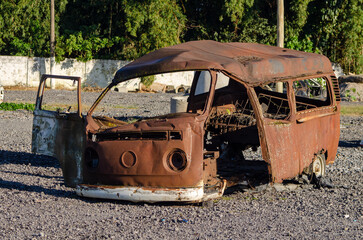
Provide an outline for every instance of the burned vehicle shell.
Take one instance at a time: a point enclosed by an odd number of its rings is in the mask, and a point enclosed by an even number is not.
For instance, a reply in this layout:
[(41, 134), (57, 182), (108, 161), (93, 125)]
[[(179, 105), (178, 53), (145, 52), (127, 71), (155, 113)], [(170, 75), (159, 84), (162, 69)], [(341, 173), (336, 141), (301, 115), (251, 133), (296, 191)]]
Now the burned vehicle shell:
[[(222, 43), (211, 41), (195, 41), (161, 49), (146, 55), (120, 69), (108, 87), (104, 90), (85, 116), (81, 114), (80, 89), (78, 101), (79, 107), (77, 113), (60, 113), (42, 110), (41, 104), (46, 76), (40, 84), (34, 116), (32, 151), (57, 157), (61, 163), (66, 185), (76, 187), (77, 194), (88, 197), (150, 202), (167, 201), (199, 202), (221, 196), (226, 188), (232, 186), (246, 177), (242, 171), (250, 166), (243, 155), (244, 150), (261, 148), (262, 158), (260, 162), (266, 171), (268, 181), (279, 183), (305, 173), (323, 175), (326, 165), (334, 162), (339, 139), (339, 119), (340, 103), (338, 83), (328, 59), (321, 55), (251, 43)], [(123, 81), (144, 76), (180, 71), (195, 71), (187, 108), (184, 112), (175, 113), (144, 119), (129, 123), (105, 116), (94, 116), (94, 110), (110, 89)]]

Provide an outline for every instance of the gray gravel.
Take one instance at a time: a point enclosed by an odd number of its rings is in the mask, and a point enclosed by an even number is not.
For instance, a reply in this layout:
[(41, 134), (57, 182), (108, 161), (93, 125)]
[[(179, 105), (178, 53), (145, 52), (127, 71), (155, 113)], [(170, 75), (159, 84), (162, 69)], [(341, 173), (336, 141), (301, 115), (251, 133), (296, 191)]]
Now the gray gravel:
[[(261, 192), (243, 191), (236, 191), (217, 200), (204, 205), (140, 204), (81, 198), (76, 195), (72, 189), (64, 186), (59, 164), (52, 158), (31, 154), (31, 136), (32, 114), (26, 111), (19, 110), (14, 112), (0, 111), (0, 239), (361, 239), (363, 235), (362, 226), (363, 216), (362, 202), (363, 148), (358, 145), (363, 136), (363, 116), (343, 116), (341, 120), (341, 137), (336, 162), (327, 168), (327, 174), (336, 187), (317, 189), (310, 185), (305, 185), (297, 190), (279, 192), (271, 188)], [(126, 111), (129, 116), (144, 116), (167, 113), (169, 109), (170, 94), (157, 94), (111, 93), (104, 103), (104, 110), (107, 115), (114, 111), (121, 116), (121, 111)], [(5, 95), (5, 101), (33, 102), (37, 93), (33, 91), (7, 91)], [(51, 95), (53, 100), (57, 96), (67, 99), (75, 93), (70, 91), (52, 91)], [(85, 105), (91, 105), (99, 93), (84, 93), (83, 97)]]

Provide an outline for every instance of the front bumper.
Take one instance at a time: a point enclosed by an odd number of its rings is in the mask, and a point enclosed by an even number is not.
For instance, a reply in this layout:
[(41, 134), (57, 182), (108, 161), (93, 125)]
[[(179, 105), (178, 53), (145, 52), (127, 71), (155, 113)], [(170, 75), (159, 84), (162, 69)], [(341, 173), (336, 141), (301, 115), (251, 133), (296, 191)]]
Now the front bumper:
[(125, 187), (109, 186), (91, 185), (81, 184), (77, 186), (76, 191), (77, 195), (85, 197), (107, 199), (118, 200), (122, 200), (136, 202), (151, 202), (149, 203), (158, 202), (199, 202), (204, 200), (204, 192), (203, 187), (183, 188), (162, 188), (140, 187)]

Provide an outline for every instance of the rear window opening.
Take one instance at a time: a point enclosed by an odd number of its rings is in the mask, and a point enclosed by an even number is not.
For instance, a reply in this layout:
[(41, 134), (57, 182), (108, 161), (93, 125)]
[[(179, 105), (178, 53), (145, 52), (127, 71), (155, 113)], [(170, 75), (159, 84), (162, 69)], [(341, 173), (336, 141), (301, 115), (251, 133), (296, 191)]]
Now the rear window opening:
[(293, 82), (293, 88), (295, 96), (296, 104), (296, 111), (303, 111), (308, 109), (322, 107), (331, 105), (331, 103), (329, 95), (329, 91), (326, 79), (324, 78), (312, 78), (310, 79), (306, 79)]

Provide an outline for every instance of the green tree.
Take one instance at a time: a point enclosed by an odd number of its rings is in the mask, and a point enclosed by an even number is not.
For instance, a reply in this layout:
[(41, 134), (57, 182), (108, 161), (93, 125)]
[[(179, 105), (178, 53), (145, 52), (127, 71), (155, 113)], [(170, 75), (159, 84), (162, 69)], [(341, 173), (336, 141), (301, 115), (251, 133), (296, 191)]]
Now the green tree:
[[(39, 56), (49, 56), (50, 21), (50, 1), (42, 0), (2, 0), (0, 4), (0, 54), (7, 55)], [(66, 0), (58, 0), (56, 5), (57, 13), (55, 21), (59, 23), (59, 15), (65, 8)]]
[[(140, 1), (120, 0), (87, 1), (79, 0), (72, 0), (67, 7), (62, 25), (62, 31), (63, 35), (59, 40), (57, 44), (57, 52), (58, 58), (73, 57), (83, 60), (88, 60), (94, 58), (106, 58), (131, 60), (159, 48), (179, 43), (183, 33), (186, 19), (179, 6), (175, 0), (144, 0)], [(79, 19), (74, 19), (74, 15), (83, 16)]]
[(180, 39), (184, 30), (186, 18), (177, 4), (175, 0), (149, 0), (137, 1), (123, 0), (124, 7), (123, 12), (126, 18), (125, 26), (126, 28), (126, 39), (124, 47), (124, 56), (128, 59), (138, 57), (156, 49), (180, 43)]
[[(254, 42), (276, 45), (276, 20), (277, 0), (226, 0), (220, 1), (198, 0), (56, 0), (56, 56), (58, 61), (66, 57), (76, 58), (83, 61), (95, 58), (131, 60), (156, 49), (186, 41), (195, 40), (210, 39), (225, 42), (229, 41)], [(329, 57), (331, 61), (340, 63), (345, 70), (357, 73), (363, 73), (362, 47), (363, 43), (362, 31), (363, 21), (363, 0), (291, 0), (285, 2), (285, 47), (306, 51), (322, 53)], [(8, 55), (49, 56), (49, 0), (2, 0), (0, 4), (0, 54)]]
[(266, 4), (267, 0), (240, 0), (212, 1), (204, 0), (196, 1), (186, 0), (181, 2), (183, 8), (188, 20), (187, 25), (187, 29), (184, 40), (188, 41), (190, 40), (211, 39), (224, 42), (229, 41), (257, 42), (269, 44), (273, 44), (276, 38), (275, 30), (276, 26), (269, 21), (270, 14), (272, 6)]
[(308, 9), (310, 14), (308, 18), (307, 23), (304, 27), (305, 34), (311, 35), (314, 42), (315, 47), (321, 49), (322, 53), (330, 58), (331, 61), (340, 63), (347, 73), (349, 71), (357, 73), (363, 73), (363, 61), (362, 57), (363, 41), (362, 31), (363, 25), (363, 0), (327, 0), (323, 1), (315, 0), (309, 4)]

